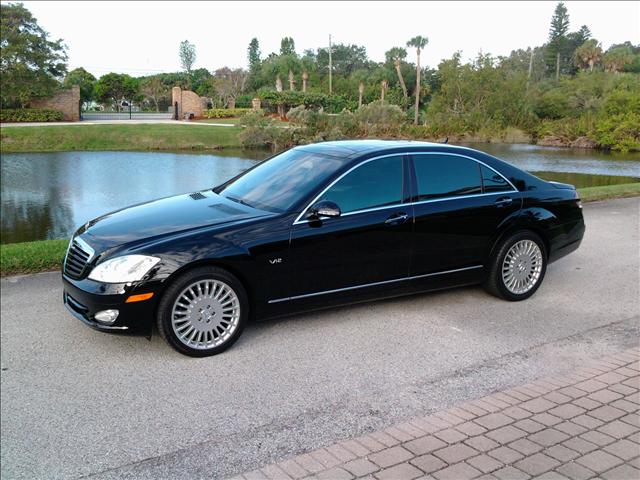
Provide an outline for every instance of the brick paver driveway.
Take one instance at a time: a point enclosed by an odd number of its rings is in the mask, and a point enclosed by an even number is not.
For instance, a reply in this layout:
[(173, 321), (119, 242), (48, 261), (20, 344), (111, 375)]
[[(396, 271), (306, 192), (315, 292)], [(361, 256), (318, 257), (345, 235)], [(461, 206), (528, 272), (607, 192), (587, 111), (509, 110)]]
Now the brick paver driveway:
[(640, 347), (601, 360), (568, 376), (543, 378), (535, 382), (490, 395), (426, 417), (421, 417), (368, 435), (346, 440), (236, 477), (247, 480), (300, 478), (335, 480), (359, 478), (460, 480), (465, 479), (589, 479), (594, 478), (631, 480), (640, 479)]

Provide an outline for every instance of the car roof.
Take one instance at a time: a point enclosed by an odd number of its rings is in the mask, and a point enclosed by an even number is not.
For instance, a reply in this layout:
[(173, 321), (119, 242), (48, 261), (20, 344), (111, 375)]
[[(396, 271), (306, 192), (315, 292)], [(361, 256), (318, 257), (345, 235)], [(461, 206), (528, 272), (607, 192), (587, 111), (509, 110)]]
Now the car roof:
[(429, 147), (442, 146), (444, 144), (420, 141), (365, 139), (367, 140), (356, 140), (330, 141), (317, 143), (295, 147), (296, 149), (330, 155), (335, 155), (352, 157), (374, 151), (379, 152), (401, 148), (412, 147)]

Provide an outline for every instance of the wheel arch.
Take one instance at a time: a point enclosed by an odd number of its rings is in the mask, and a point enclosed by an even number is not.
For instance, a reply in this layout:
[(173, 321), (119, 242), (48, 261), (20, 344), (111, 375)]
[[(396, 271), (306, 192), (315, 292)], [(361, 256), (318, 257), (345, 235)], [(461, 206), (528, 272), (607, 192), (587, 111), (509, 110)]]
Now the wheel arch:
[[(216, 267), (224, 270), (236, 277), (245, 290), (249, 306), (249, 319), (252, 319), (255, 311), (254, 302), (254, 289), (248, 281), (246, 277), (239, 268), (229, 262), (225, 262), (224, 259), (208, 258), (201, 258), (182, 265), (169, 275), (162, 283), (162, 288), (159, 296), (161, 299), (170, 285), (183, 274), (196, 268), (205, 267)], [(156, 302), (154, 314), (154, 319), (157, 315), (157, 310), (160, 302)]]
[(549, 258), (551, 245), (546, 229), (540, 224), (519, 217), (515, 221), (506, 226), (496, 235), (491, 244), (490, 250), (488, 253), (488, 262), (492, 258), (501, 242), (506, 238), (518, 232), (525, 231), (531, 231), (540, 237), (544, 244), (545, 256), (547, 260)]

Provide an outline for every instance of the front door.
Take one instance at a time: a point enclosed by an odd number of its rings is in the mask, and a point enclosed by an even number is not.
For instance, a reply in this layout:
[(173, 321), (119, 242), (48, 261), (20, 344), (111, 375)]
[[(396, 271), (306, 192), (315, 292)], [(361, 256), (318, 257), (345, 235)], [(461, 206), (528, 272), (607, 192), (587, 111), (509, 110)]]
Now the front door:
[(407, 167), (403, 155), (394, 155), (364, 161), (334, 182), (316, 201), (332, 201), (341, 208), (341, 216), (311, 221), (302, 218), (292, 226), (290, 249), (290, 259), (293, 270), (291, 297), (322, 295), (335, 290), (340, 291), (364, 287), (370, 284), (408, 277), (408, 273), (412, 230), (412, 207), (408, 204), (409, 186), (405, 180)]

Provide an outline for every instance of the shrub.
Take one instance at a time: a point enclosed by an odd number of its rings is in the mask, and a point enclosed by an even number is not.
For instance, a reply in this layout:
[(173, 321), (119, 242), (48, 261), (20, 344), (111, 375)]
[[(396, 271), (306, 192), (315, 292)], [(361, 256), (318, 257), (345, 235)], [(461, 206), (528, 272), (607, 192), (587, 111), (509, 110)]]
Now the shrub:
[(0, 122), (48, 122), (63, 121), (63, 113), (57, 110), (49, 109), (2, 109), (0, 112)]
[(282, 106), (285, 110), (302, 105), (309, 107), (319, 108), (321, 107), (325, 108), (329, 106), (329, 101), (327, 95), (321, 93), (317, 93), (296, 91), (284, 91), (280, 92), (269, 90), (264, 90), (259, 92), (259, 96), (264, 103), (268, 106)]
[(304, 105), (301, 105), (292, 109), (288, 112), (287, 117), (291, 125), (302, 128), (304, 136), (313, 137), (321, 135), (329, 129), (329, 115), (323, 112), (311, 109), (307, 109)]
[(243, 116), (240, 123), (244, 127), (238, 136), (240, 141), (244, 147), (252, 148), (269, 147), (275, 151), (292, 146), (295, 142), (295, 132), (291, 129), (280, 126), (279, 122), (269, 117), (265, 116), (263, 111), (252, 111)]
[(230, 118), (240, 117), (253, 110), (250, 108), (234, 108), (232, 109), (208, 109), (203, 111), (203, 117), (207, 119), (211, 119)]
[(376, 101), (363, 106), (356, 111), (355, 115), (357, 120), (365, 135), (372, 135), (391, 136), (398, 135), (402, 126), (405, 122), (405, 115), (401, 108), (396, 105), (392, 105), (382, 101)]
[(599, 119), (596, 125), (595, 131), (591, 136), (593, 140), (603, 147), (621, 151), (640, 151), (640, 114), (636, 112), (628, 112), (622, 114)]

